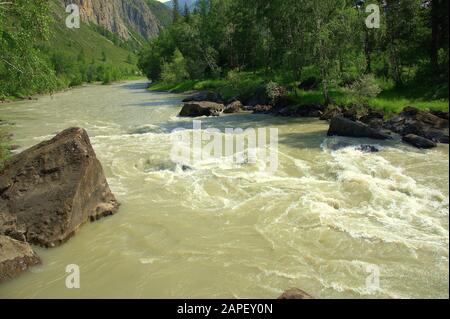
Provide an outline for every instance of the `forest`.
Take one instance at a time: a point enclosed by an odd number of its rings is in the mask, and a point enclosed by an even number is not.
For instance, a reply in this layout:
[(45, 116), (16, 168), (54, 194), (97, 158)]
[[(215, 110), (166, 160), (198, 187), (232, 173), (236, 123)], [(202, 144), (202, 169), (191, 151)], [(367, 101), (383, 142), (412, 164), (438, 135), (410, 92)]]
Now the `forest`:
[[(92, 26), (83, 25), (81, 29), (75, 31), (66, 28), (65, 23), (57, 17), (64, 15), (64, 9), (59, 2), (51, 0), (16, 0), (12, 2), (0, 2), (0, 100), (22, 98), (41, 93), (50, 93), (85, 83), (95, 82), (99, 81), (105, 84), (130, 76), (135, 75), (136, 70), (132, 45), (123, 41), (113, 34), (96, 25)], [(83, 48), (80, 44), (79, 37), (93, 43), (95, 52), (86, 52), (90, 47)], [(115, 57), (113, 55), (122, 56), (122, 61)], [(103, 45), (107, 41), (111, 41), (110, 45)]]
[[(253, 0), (200, 0), (193, 12), (179, 7), (177, 0), (174, 4), (173, 24), (147, 45), (140, 53), (139, 67), (155, 84), (154, 89), (170, 89), (178, 91), (194, 89), (217, 89), (226, 96), (245, 95), (264, 83), (276, 83), (284, 87), (294, 96), (303, 102), (315, 101), (327, 104), (372, 100), (374, 106), (395, 112), (411, 101), (416, 101), (419, 107), (448, 109), (448, 1), (438, 0), (381, 0), (377, 1), (331, 0), (316, 1), (306, 0)], [(366, 10), (370, 4), (379, 9), (379, 27), (370, 26), (371, 15), (374, 11)], [(302, 84), (312, 90), (308, 92), (298, 89)]]

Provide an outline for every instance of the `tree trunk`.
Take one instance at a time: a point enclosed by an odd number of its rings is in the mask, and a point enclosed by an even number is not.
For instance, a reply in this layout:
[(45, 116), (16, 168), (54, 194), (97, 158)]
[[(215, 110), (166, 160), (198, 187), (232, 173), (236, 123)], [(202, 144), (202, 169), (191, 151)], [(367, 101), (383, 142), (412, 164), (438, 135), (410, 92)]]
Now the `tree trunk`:
[(365, 27), (365, 32), (364, 49), (366, 64), (366, 69), (365, 73), (368, 74), (372, 72), (371, 52), (371, 47), (369, 30), (366, 28)]
[(329, 93), (329, 89), (328, 76), (326, 71), (322, 66), (321, 70), (322, 82), (322, 88), (324, 100), (325, 107), (331, 104), (332, 103), (331, 98)]

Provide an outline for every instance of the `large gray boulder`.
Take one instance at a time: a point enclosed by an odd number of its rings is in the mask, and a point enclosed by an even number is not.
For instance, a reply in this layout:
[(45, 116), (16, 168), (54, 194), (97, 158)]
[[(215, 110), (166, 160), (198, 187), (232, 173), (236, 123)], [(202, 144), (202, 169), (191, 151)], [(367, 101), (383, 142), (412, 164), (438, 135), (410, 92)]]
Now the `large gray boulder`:
[(116, 213), (119, 205), (109, 187), (102, 167), (95, 154), (86, 131), (80, 128), (70, 128), (60, 133), (50, 140), (41, 143), (11, 158), (0, 172), (0, 213), (3, 217), (3, 223), (0, 227), (3, 233), (18, 239), (23, 239), (30, 243), (46, 247), (58, 246), (70, 238), (85, 223)]
[(7, 236), (0, 235), (0, 283), (11, 279), (19, 275), (31, 267), (41, 263), (41, 259), (37, 256), (28, 243), (19, 241)]
[(384, 127), (403, 136), (411, 134), (422, 137), (437, 143), (449, 143), (449, 121), (442, 117), (437, 116), (429, 112), (423, 111), (413, 107), (406, 107), (402, 112), (385, 123)]
[(328, 136), (340, 136), (360, 138), (369, 138), (381, 140), (385, 140), (390, 138), (390, 136), (370, 127), (366, 124), (341, 117), (336, 117), (331, 119)]
[(200, 102), (189, 102), (185, 103), (179, 115), (181, 117), (191, 117), (212, 116), (218, 116), (224, 111), (225, 105), (213, 102), (202, 101)]

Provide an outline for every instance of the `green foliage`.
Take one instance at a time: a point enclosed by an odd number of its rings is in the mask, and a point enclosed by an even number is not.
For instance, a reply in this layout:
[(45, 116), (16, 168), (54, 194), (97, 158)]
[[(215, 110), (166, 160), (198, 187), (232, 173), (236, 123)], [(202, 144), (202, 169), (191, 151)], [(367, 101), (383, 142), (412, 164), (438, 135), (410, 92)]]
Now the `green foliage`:
[(124, 49), (130, 51), (135, 51), (139, 50), (140, 46), (139, 42), (143, 40), (141, 36), (135, 35), (133, 33), (133, 37), (130, 38), (130, 40), (125, 40), (121, 38), (116, 34), (99, 25), (93, 24), (89, 26), (98, 33), (110, 41), (116, 46)]
[[(184, 58), (189, 78), (202, 80), (226, 78), (227, 87), (220, 89), (230, 92), (245, 92), (249, 84), (241, 74), (262, 72), (263, 83), (278, 82), (295, 95), (302, 94), (294, 88), (303, 80), (312, 77), (319, 79), (323, 103), (333, 103), (335, 97), (333, 93), (351, 85), (362, 85), (361, 90), (375, 87), (373, 81), (363, 76), (372, 73), (378, 79), (385, 79), (395, 85), (395, 90), (411, 87), (419, 87), (418, 83), (430, 83), (427, 93), (429, 99), (448, 98), (448, 40), (448, 12), (442, 8), (448, 8), (448, 1), (392, 0), (381, 2), (377, 0), (366, 0), (359, 9), (352, 0), (325, 0), (321, 1), (303, 0), (256, 0), (252, 1), (236, 0), (199, 0), (196, 10), (187, 17), (177, 17), (175, 23), (165, 30), (140, 53), (139, 66), (144, 74), (156, 82), (161, 79), (162, 65), (172, 63), (175, 50), (179, 49)], [(364, 7), (369, 4), (379, 4), (381, 11), (381, 29), (368, 29), (365, 23), (367, 16)], [(367, 102), (372, 98), (354, 94), (346, 98)]]
[(80, 29), (68, 29), (64, 22), (65, 13), (64, 8), (58, 0), (47, 1), (43, 0), (36, 1), (18, 0), (13, 3), (5, 2), (0, 4), (0, 98), (15, 96), (19, 97), (49, 92), (96, 81), (106, 83), (137, 75), (137, 68), (132, 64), (135, 58), (134, 54), (130, 50), (137, 48), (137, 43), (125, 42), (110, 32), (98, 26), (82, 24)]
[(272, 104), (273, 103), (279, 98), (282, 97), (286, 93), (284, 88), (278, 84), (272, 81), (270, 81), (270, 82), (266, 84), (266, 92)]
[(162, 77), (163, 82), (168, 83), (174, 83), (179, 82), (185, 80), (189, 78), (189, 74), (187, 70), (186, 62), (181, 52), (177, 49), (174, 53), (172, 60), (172, 62), (167, 62), (163, 64), (162, 73), (161, 77)]
[(39, 43), (48, 39), (50, 31), (49, 28), (50, 22), (47, 4), (45, 0), (30, 1), (24, 0), (17, 0), (14, 2), (4, 2), (0, 4), (0, 96), (25, 95), (29, 95), (38, 92), (48, 92), (56, 89), (56, 77), (51, 67), (43, 55), (38, 46)]
[(164, 4), (156, 0), (146, 0), (146, 1), (152, 12), (161, 24), (164, 28), (165, 27), (169, 26), (172, 22), (172, 13), (170, 9)]
[(381, 89), (376, 81), (375, 77), (371, 74), (366, 74), (352, 84), (348, 88), (349, 93), (350, 91), (350, 96), (354, 99), (357, 105), (362, 106), (366, 106), (370, 100), (376, 97), (381, 93)]

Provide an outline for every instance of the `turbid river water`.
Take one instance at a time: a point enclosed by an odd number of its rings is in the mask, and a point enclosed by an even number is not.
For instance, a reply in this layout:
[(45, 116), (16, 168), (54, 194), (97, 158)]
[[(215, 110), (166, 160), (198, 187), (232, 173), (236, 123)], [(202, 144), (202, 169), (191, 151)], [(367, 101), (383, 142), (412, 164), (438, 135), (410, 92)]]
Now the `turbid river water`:
[[(70, 126), (81, 126), (88, 131), (94, 148), (105, 169), (110, 186), (122, 205), (117, 215), (84, 226), (76, 236), (63, 246), (48, 250), (35, 247), (44, 264), (14, 280), (0, 285), (0, 298), (80, 298), (84, 297), (163, 298), (275, 298), (288, 288), (298, 287), (319, 298), (449, 298), (449, 147), (442, 145), (432, 151), (420, 151), (395, 141), (375, 143), (382, 149), (377, 153), (365, 153), (356, 149), (359, 144), (374, 144), (374, 141), (326, 137), (327, 123), (316, 120), (280, 118), (262, 115), (236, 115), (202, 119), (204, 127), (279, 128), (278, 170), (273, 173), (259, 171), (255, 165), (231, 165), (225, 160), (210, 161), (186, 169), (172, 162), (169, 156), (172, 147), (171, 132), (176, 127), (192, 127), (192, 120), (178, 118), (181, 96), (146, 92), (144, 82), (128, 82), (109, 86), (87, 86), (34, 101), (19, 102), (0, 106), (0, 118), (16, 123), (8, 128), (14, 135), (14, 143), (24, 148), (35, 144)], [(79, 265), (81, 273), (81, 289), (66, 289), (66, 267), (69, 263)]]

